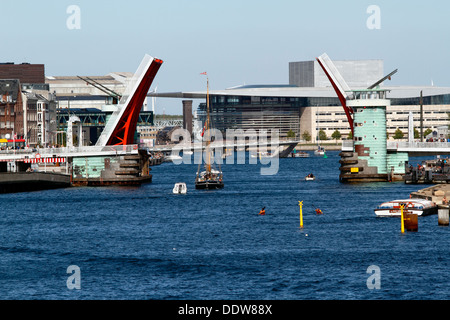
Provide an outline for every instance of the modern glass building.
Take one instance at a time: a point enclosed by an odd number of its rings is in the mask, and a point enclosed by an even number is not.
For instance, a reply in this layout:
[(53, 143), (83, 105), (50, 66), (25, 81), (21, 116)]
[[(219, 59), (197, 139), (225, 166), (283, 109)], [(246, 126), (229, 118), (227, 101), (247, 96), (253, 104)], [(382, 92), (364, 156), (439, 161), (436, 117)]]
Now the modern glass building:
[[(69, 109), (65, 108), (66, 109), (58, 109), (57, 114), (57, 123), (59, 132), (66, 132), (68, 123), (71, 116), (76, 116), (79, 118), (83, 128), (83, 136), (85, 140), (82, 145), (91, 145), (95, 144), (104, 128), (108, 117), (110, 113), (94, 108), (73, 108)], [(138, 127), (148, 127), (153, 126), (154, 116), (152, 111), (141, 111), (138, 120), (137, 127), (138, 125), (137, 132), (141, 129)], [(63, 142), (58, 141), (60, 145)]]
[[(279, 96), (249, 95), (245, 94), (245, 90), (254, 89), (274, 88), (263, 86), (244, 86), (233, 90), (236, 95), (221, 95), (213, 94), (210, 96), (211, 116), (212, 127), (221, 130), (224, 134), (227, 129), (240, 129), (247, 130), (251, 129), (260, 130), (268, 130), (275, 129), (279, 130), (280, 136), (286, 136), (290, 131), (298, 137), (300, 133), (300, 126), (301, 110), (309, 104), (308, 98)], [(202, 123), (206, 116), (206, 103), (200, 103), (198, 110), (198, 115)], [(291, 86), (277, 86), (277, 88), (287, 88)]]

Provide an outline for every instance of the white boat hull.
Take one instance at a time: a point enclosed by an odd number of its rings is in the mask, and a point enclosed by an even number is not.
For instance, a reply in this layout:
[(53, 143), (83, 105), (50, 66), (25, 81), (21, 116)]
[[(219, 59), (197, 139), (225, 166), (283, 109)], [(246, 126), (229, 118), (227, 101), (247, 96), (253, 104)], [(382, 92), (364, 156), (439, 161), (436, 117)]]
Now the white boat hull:
[(405, 206), (403, 210), (404, 214), (408, 213), (411, 214), (415, 214), (419, 216), (424, 216), (438, 213), (437, 212), (437, 205), (433, 202), (428, 200), (420, 199), (407, 199), (403, 200), (396, 200), (388, 202), (382, 203), (378, 208), (374, 210), (376, 216), (381, 217), (401, 217), (401, 210), (400, 206), (403, 205)]
[[(381, 210), (375, 210), (375, 214), (379, 217), (400, 217), (401, 215), (401, 210), (399, 209), (385, 209)], [(422, 210), (404, 210), (404, 214), (408, 213), (411, 214), (415, 214), (419, 216), (428, 215), (423, 213), (425, 212)]]
[(173, 189), (173, 193), (176, 194), (186, 194), (187, 192), (187, 188), (185, 183), (176, 183)]

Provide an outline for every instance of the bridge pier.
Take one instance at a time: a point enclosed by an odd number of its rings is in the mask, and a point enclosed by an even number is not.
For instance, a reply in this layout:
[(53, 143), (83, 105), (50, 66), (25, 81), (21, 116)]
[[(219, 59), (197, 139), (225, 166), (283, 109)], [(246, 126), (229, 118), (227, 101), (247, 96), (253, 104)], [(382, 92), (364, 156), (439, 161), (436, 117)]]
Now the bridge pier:
[(374, 89), (368, 89), (366, 90), (354, 90), (346, 101), (346, 105), (353, 111), (354, 119), (354, 135), (353, 140), (350, 145), (343, 146), (340, 163), (341, 163), (339, 178), (341, 182), (371, 182), (394, 181), (402, 180), (405, 170), (405, 164), (408, 160), (408, 154), (404, 152), (393, 152), (387, 149), (386, 122), (386, 106), (390, 106), (390, 101), (385, 98), (386, 90)]
[(152, 181), (152, 176), (150, 173), (150, 155), (144, 150), (139, 150), (138, 154), (133, 154), (113, 156), (81, 156), (72, 158), (72, 185), (77, 186), (96, 186), (119, 185), (139, 185)]

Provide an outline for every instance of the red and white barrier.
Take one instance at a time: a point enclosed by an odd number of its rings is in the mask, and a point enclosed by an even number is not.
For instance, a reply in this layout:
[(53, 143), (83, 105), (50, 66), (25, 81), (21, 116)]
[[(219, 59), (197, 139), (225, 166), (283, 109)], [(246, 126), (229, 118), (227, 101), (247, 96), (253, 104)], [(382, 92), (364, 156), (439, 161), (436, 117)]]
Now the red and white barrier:
[(24, 159), (22, 160), (26, 163), (64, 163), (66, 162), (66, 158), (39, 158), (37, 159)]

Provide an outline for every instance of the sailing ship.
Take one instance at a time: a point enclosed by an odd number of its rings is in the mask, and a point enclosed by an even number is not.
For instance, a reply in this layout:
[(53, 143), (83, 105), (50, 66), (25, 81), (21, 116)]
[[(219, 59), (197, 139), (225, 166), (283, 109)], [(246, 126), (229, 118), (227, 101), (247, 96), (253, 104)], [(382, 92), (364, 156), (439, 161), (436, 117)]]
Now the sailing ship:
[[(204, 170), (200, 172), (200, 170), (202, 163), (200, 163), (197, 171), (195, 183), (195, 189), (220, 189), (224, 187), (223, 179), (223, 175), (219, 163), (218, 169), (214, 168), (211, 162), (212, 153), (209, 147), (211, 140), (209, 128), (210, 128), (209, 91), (209, 80), (207, 76), (207, 87), (206, 110), (207, 115), (206, 119), (203, 133), (206, 133), (206, 137), (203, 138), (206, 142), (206, 157), (204, 165)], [(205, 75), (207, 73), (201, 73)]]

